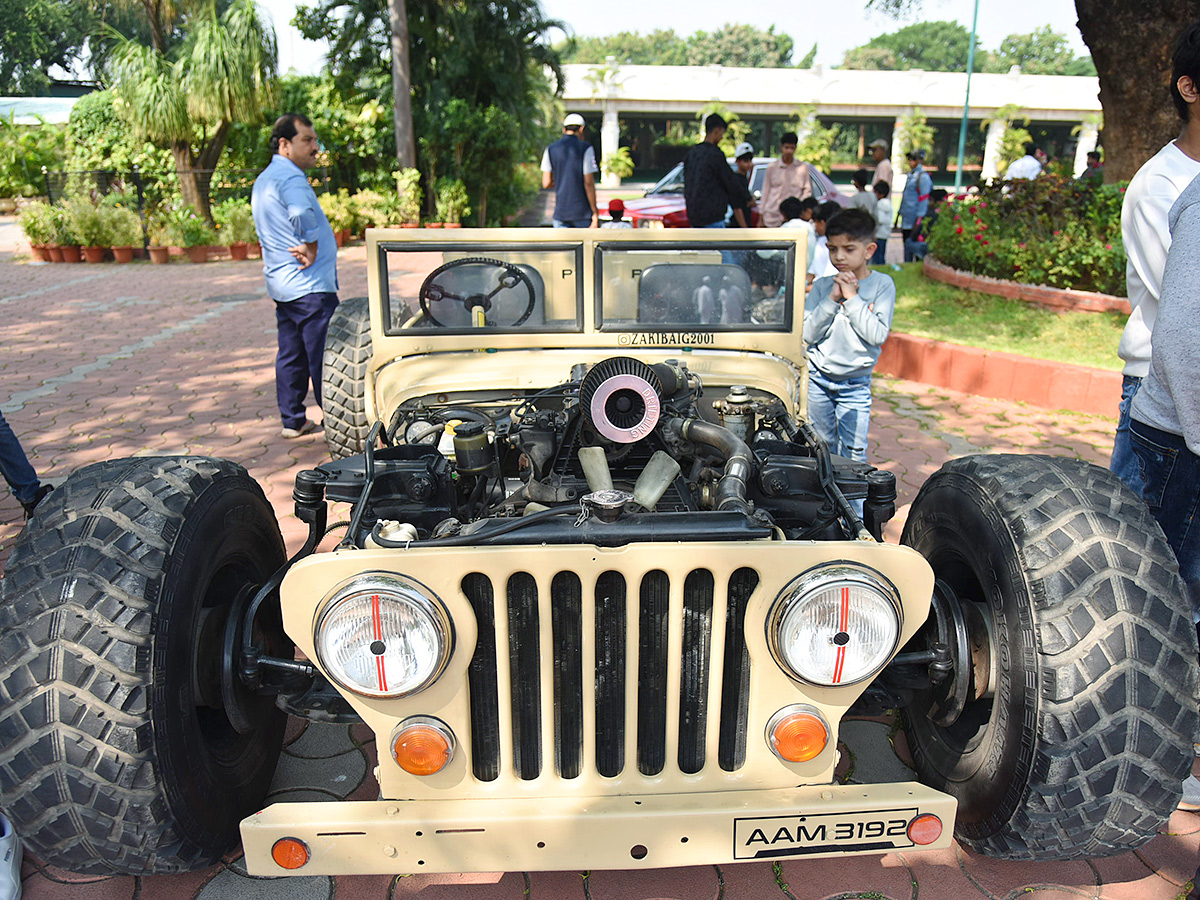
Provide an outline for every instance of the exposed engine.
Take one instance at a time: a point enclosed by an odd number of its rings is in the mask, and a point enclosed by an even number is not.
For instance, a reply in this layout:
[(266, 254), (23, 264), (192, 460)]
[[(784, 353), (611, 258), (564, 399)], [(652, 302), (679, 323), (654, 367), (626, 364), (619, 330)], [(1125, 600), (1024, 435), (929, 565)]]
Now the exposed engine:
[(367, 454), (321, 465), (328, 498), (357, 504), (347, 543), (398, 547), (431, 540), (444, 545), (583, 542), (612, 546), (636, 541), (739, 540), (779, 538), (806, 540), (881, 539), (882, 526), (895, 512), (894, 475), (831, 454), (807, 424), (793, 421), (778, 398), (737, 385), (712, 397), (685, 364), (674, 360), (650, 365), (629, 357), (612, 357), (591, 366), (574, 365), (567, 381), (554, 387), (521, 395), (474, 393), (469, 398), (422, 397), (403, 404), (386, 424), (376, 424)]

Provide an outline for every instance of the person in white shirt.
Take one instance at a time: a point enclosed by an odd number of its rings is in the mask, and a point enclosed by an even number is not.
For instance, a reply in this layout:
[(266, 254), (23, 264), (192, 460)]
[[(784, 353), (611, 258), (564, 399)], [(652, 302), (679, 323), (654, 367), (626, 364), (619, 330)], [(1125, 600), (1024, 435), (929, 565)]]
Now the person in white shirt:
[(843, 208), (834, 201), (826, 201), (817, 207), (813, 216), (813, 224), (818, 236), (816, 242), (813, 259), (810, 265), (809, 274), (816, 278), (835, 275), (837, 270), (830, 260), (825, 230), (826, 223)]
[(629, 229), (633, 228), (632, 224), (623, 218), (625, 206), (622, 200), (618, 198), (610, 200), (608, 208), (610, 217), (609, 221), (603, 223), (600, 227), (603, 229)]
[(807, 198), (803, 201), (794, 197), (789, 197), (780, 204), (780, 211), (787, 218), (780, 227), (789, 228), (803, 228), (807, 230), (805, 272), (809, 273), (806, 279), (806, 287), (811, 284), (813, 277), (811, 273), (818, 236), (812, 218), (818, 203), (814, 198)]
[[(1125, 192), (1121, 215), (1122, 239), (1127, 260), (1126, 271), (1127, 295), (1132, 311), (1118, 344), (1118, 354), (1124, 362), (1122, 395), (1110, 469), (1139, 495), (1142, 487), (1138, 463), (1134, 456), (1129, 431), (1130, 406), (1143, 378), (1148, 374), (1152, 349), (1151, 336), (1157, 315), (1161, 285), (1171, 238), (1168, 222), (1168, 212), (1184, 189), (1200, 172), (1200, 23), (1186, 29), (1176, 44), (1170, 92), (1184, 125), (1179, 136), (1165, 146), (1138, 170)], [(1200, 782), (1195, 791), (1200, 809)]]
[(855, 192), (848, 202), (847, 208), (863, 209), (874, 218), (876, 206), (876, 195), (868, 188), (871, 184), (870, 173), (864, 168), (856, 171), (852, 177), (852, 182), (855, 188)]
[(875, 210), (876, 232), (876, 242), (877, 246), (871, 260), (872, 265), (883, 265), (886, 261), (886, 245), (892, 233), (894, 219), (889, 186), (885, 181), (880, 180), (875, 183), (873, 189), (877, 201)]
[(876, 183), (882, 180), (888, 184), (890, 194), (893, 181), (893, 168), (889, 156), (889, 146), (887, 141), (881, 138), (871, 142), (868, 146), (876, 165), (871, 177), (871, 182)]
[(1005, 175), (1005, 180), (1022, 179), (1034, 179), (1039, 175), (1042, 169), (1042, 163), (1038, 158), (1045, 155), (1034, 143), (1026, 143), (1024, 147), (1025, 155), (1009, 165)]

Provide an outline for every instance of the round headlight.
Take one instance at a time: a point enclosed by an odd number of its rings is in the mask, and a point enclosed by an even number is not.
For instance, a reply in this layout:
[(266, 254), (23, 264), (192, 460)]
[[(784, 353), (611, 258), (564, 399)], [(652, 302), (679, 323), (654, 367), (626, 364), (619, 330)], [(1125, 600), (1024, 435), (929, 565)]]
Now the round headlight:
[(454, 637), (449, 616), (440, 601), (420, 585), (391, 574), (365, 574), (338, 589), (327, 599), (316, 624), (315, 645), (318, 660), (334, 682), (350, 691), (369, 697), (400, 698), (425, 689), (440, 675), (449, 658)]
[(900, 603), (896, 590), (876, 574), (865, 569), (843, 564), (815, 569), (797, 578), (783, 590), (774, 603), (768, 621), (768, 639), (777, 661), (792, 678), (809, 683), (832, 686), (853, 684), (876, 674), (897, 647), (901, 623)]

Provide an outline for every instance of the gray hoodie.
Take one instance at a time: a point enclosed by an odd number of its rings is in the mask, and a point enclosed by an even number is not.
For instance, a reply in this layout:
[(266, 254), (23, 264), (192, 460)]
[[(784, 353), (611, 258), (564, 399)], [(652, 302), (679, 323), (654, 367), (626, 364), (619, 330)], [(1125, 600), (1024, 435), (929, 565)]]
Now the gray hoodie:
[(1168, 220), (1172, 237), (1163, 277), (1157, 317), (1153, 328), (1150, 370), (1134, 398), (1131, 411), (1132, 418), (1165, 432), (1182, 436), (1191, 452), (1200, 456), (1200, 281), (1196, 274), (1200, 269), (1200, 179), (1199, 175), (1182, 192), (1170, 210)]

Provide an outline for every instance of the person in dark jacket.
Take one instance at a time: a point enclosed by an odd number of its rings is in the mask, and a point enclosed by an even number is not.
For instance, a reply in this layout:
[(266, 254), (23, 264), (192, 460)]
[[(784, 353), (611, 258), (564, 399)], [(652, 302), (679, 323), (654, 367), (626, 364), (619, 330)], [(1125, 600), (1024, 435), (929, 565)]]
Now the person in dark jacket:
[(688, 150), (684, 160), (684, 189), (687, 213), (690, 227), (725, 228), (726, 209), (732, 206), (735, 223), (740, 227), (748, 227), (743, 210), (751, 201), (747, 184), (730, 167), (718, 145), (725, 133), (727, 124), (723, 117), (715, 113), (705, 118), (705, 139)]
[(582, 138), (585, 123), (581, 115), (573, 112), (563, 120), (563, 137), (545, 150), (541, 164), (543, 189), (555, 189), (556, 193), (553, 223), (555, 227), (599, 227), (599, 219), (595, 188), (595, 175), (598, 171), (594, 148)]

